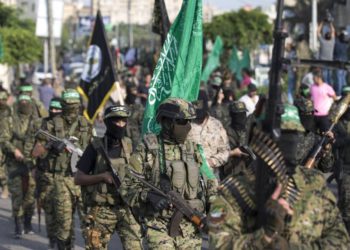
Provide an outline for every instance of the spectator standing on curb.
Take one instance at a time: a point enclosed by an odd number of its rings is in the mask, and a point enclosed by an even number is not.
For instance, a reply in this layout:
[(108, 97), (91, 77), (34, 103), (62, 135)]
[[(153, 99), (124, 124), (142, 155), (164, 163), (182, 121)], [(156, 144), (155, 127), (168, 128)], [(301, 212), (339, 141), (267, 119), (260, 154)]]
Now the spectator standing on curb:
[[(341, 30), (343, 31), (341, 32), (336, 40), (334, 52), (334, 60), (342, 61), (343, 62), (347, 62), (348, 60), (348, 56), (349, 44), (347, 38), (347, 33), (345, 30)], [(336, 90), (337, 96), (341, 96), (342, 90), (345, 85), (346, 87), (346, 81), (347, 71), (343, 69), (339, 69), (335, 72), (337, 72), (337, 84), (335, 90)]]

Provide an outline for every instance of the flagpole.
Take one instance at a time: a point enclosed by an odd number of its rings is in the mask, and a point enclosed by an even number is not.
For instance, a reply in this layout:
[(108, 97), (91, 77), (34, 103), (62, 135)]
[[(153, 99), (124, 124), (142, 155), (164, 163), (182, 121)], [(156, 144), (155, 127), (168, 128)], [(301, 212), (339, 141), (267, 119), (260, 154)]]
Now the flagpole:
[(117, 95), (119, 103), (119, 104), (124, 106), (125, 104), (124, 100), (121, 93), (121, 89), (119, 81), (116, 81), (115, 83)]

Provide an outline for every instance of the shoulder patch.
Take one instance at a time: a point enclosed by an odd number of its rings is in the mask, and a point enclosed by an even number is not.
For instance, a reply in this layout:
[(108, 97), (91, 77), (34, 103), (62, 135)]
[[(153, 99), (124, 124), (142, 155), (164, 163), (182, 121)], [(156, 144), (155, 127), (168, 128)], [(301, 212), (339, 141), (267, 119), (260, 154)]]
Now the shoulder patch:
[(154, 134), (147, 134), (143, 136), (143, 139), (146, 146), (149, 150), (157, 150), (159, 146), (158, 141), (158, 139), (156, 135)]

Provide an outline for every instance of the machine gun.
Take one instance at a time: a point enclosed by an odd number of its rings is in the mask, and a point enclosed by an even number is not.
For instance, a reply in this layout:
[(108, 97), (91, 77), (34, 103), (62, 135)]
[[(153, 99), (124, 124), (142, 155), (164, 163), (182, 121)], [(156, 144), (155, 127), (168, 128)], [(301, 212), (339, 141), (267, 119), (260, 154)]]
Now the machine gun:
[[(311, 153), (306, 162), (304, 166), (309, 169), (314, 167), (316, 160), (320, 153), (322, 149), (328, 142), (328, 140), (327, 133), (325, 133), (320, 141)], [(339, 105), (337, 113), (333, 120), (331, 125), (327, 132), (332, 132), (335, 126), (338, 122), (339, 120), (347, 110), (350, 103), (350, 94), (348, 94), (341, 102)]]

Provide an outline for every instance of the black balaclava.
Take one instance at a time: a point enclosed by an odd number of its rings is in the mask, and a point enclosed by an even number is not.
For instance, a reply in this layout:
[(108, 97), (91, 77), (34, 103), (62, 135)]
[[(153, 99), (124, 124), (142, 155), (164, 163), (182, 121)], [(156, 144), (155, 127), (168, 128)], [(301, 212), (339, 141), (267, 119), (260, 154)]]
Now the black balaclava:
[(130, 86), (132, 87), (127, 87), (127, 96), (125, 100), (126, 103), (130, 105), (135, 103), (137, 96), (137, 91), (136, 86)]
[(194, 122), (198, 124), (202, 124), (209, 114), (208, 113), (209, 110), (208, 97), (205, 91), (204, 90), (200, 90), (199, 93), (196, 110), (196, 118)]
[(163, 118), (161, 122), (162, 129), (161, 132), (163, 138), (169, 142), (170, 142), (178, 144), (182, 144), (186, 141), (187, 136), (191, 129), (191, 125), (189, 121), (188, 120), (184, 120), (185, 124), (176, 122), (177, 121), (169, 118)]
[(232, 112), (230, 113), (231, 119), (231, 127), (235, 130), (244, 130), (246, 129), (247, 117), (246, 112)]
[(282, 131), (281, 136), (278, 142), (278, 145), (283, 154), (288, 168), (288, 173), (293, 174), (297, 165), (301, 164), (303, 159), (302, 158), (304, 154), (303, 153), (304, 147), (303, 143), (305, 138), (302, 132), (295, 131), (290, 130), (286, 130)]
[(114, 118), (109, 118), (104, 120), (104, 122), (106, 126), (106, 133), (107, 137), (111, 139), (110, 141), (113, 143), (114, 142), (119, 141), (125, 136), (126, 128), (127, 126), (120, 127), (120, 126), (115, 125), (115, 123), (116, 121), (122, 119), (120, 118), (116, 118), (112, 117)]
[(311, 114), (300, 114), (300, 119), (302, 124), (306, 131), (312, 132), (316, 132), (316, 128), (314, 116)]

